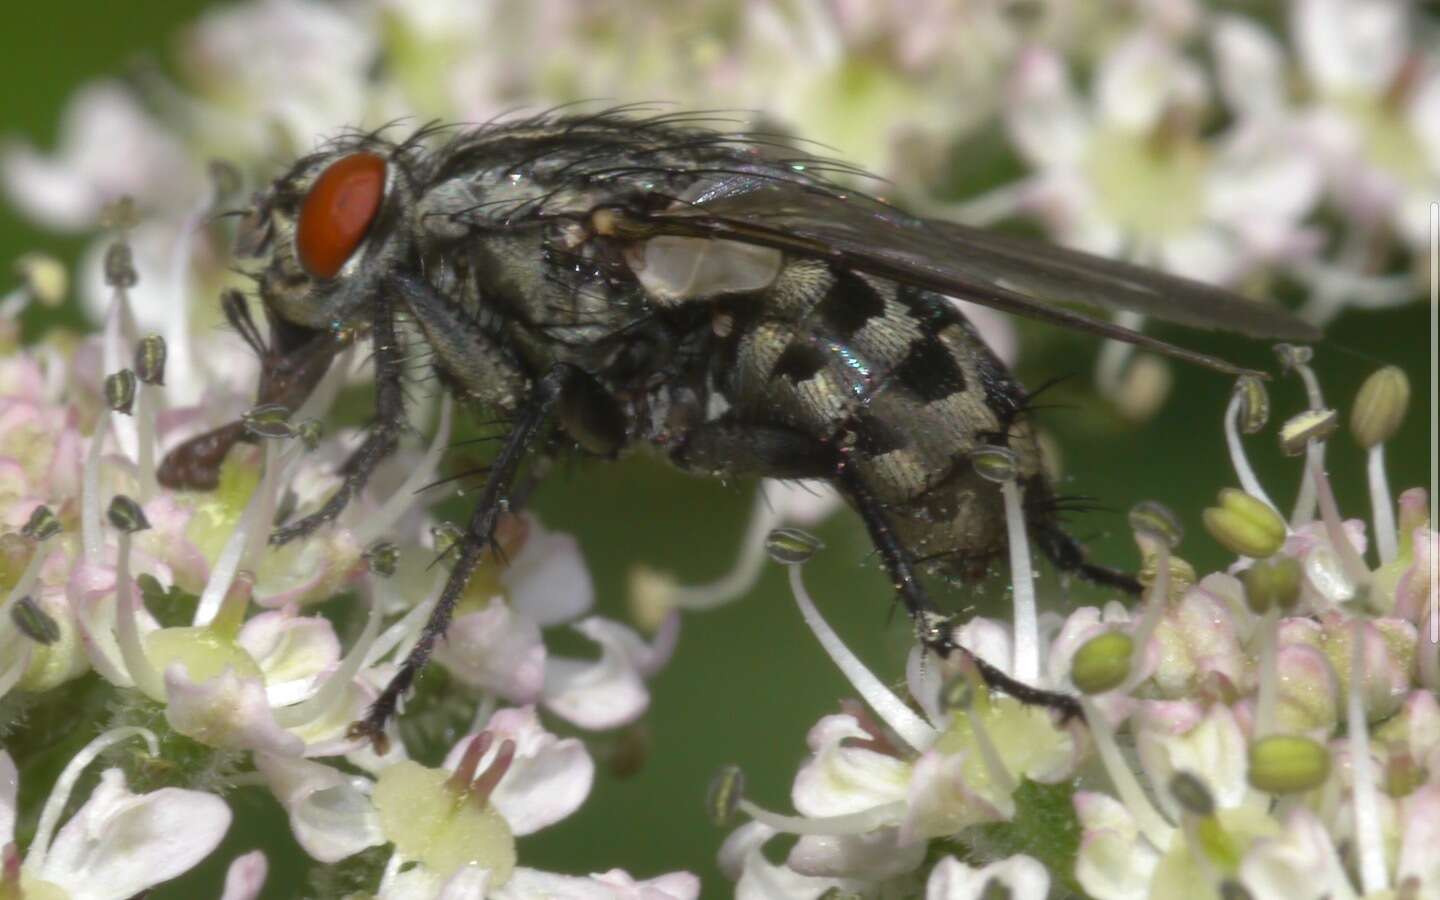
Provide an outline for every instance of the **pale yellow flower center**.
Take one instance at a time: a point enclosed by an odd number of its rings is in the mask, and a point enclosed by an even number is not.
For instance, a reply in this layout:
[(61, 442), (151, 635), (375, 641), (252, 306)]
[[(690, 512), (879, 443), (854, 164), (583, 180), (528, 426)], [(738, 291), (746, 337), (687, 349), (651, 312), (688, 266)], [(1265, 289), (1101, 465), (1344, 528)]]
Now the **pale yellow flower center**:
[(1103, 128), (1092, 138), (1084, 164), (1106, 215), (1127, 233), (1160, 236), (1172, 235), (1189, 230), (1202, 221), (1204, 212), (1204, 182), (1207, 159), (1205, 150), (1199, 141), (1188, 135), (1163, 136)]
[(405, 760), (381, 771), (372, 798), (379, 815), (381, 830), (403, 857), (417, 861), (444, 878), (469, 865), (489, 870), (491, 886), (503, 885), (510, 877), (517, 861), (515, 838), (505, 819), (489, 802), (479, 805), (467, 794), (458, 793), (449, 785), (450, 773)]

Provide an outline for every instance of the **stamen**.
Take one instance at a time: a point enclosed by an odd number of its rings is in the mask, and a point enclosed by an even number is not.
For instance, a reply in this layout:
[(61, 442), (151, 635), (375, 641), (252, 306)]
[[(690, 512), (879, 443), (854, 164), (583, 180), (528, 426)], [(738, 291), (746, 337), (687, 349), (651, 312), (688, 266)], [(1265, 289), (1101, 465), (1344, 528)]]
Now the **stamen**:
[(90, 763), (112, 745), (133, 737), (141, 737), (145, 740), (149, 755), (158, 756), (160, 751), (158, 741), (154, 733), (142, 727), (127, 726), (109, 730), (99, 735), (72, 757), (58, 778), (47, 799), (38, 821), (34, 838), (27, 854), (27, 865), (34, 870), (42, 869), (61, 815), (67, 807), (74, 787)]
[(242, 570), (238, 571), (216, 615), (210, 624), (210, 629), (217, 634), (233, 639), (242, 627), (253, 596), (255, 581), (255, 575), (251, 570)]
[(1349, 750), (1351, 762), (1354, 820), (1354, 838), (1357, 846), (1361, 881), (1365, 894), (1374, 895), (1389, 888), (1375, 777), (1373, 772), (1363, 691), (1365, 676), (1365, 619), (1356, 616), (1352, 622), (1350, 678), (1346, 712)]
[(1333, 492), (1323, 468), (1312, 462), (1310, 472), (1328, 538), (1348, 576), (1358, 588), (1369, 582), (1371, 573), (1345, 532)]
[(1393, 505), (1384, 458), (1384, 443), (1378, 443), (1369, 449), (1367, 457), (1367, 473), (1378, 556), (1381, 566), (1391, 562), (1397, 557), (1398, 545)]
[(277, 486), (281, 479), (280, 470), (286, 470), (286, 482), (291, 463), (298, 458), (302, 448), (298, 442), (292, 442), (282, 453), (273, 441), (265, 441), (263, 472), (260, 482), (218, 557), (200, 597), (193, 620), (195, 626), (206, 626), (214, 620), (236, 574), (242, 566), (253, 571), (258, 571), (259, 558), (267, 542), (278, 496)]
[[(128, 251), (128, 245), (117, 243), (112, 245), (107, 256), (107, 280), (111, 281), (113, 293), (102, 332), (102, 372), (116, 372), (129, 367), (132, 361), (129, 349), (134, 340), (136, 328), (128, 299), (128, 285), (122, 281), (114, 281), (108, 271), (111, 266), (110, 258), (118, 248), (125, 247)], [(132, 460), (137, 458), (139, 441), (136, 423), (131, 417), (111, 417), (117, 445), (124, 456)], [(133, 267), (128, 276), (133, 279)]]
[(1017, 461), (1013, 451), (1000, 447), (986, 447), (972, 454), (971, 461), (977, 473), (987, 480), (999, 484), (1004, 504), (1011, 571), (1014, 612), (1014, 676), (1020, 681), (1033, 684), (1039, 680), (1040, 641), (1033, 572), (1023, 510), (1021, 490), (1017, 480)]
[(495, 757), (490, 766), (479, 774), (470, 787), (470, 800), (477, 806), (482, 808), (488, 804), (495, 789), (512, 765), (518, 747), (513, 739), (507, 738), (500, 743)]
[(434, 480), (437, 466), (448, 445), (451, 428), (453, 401), (448, 391), (441, 399), (438, 424), (433, 439), (424, 456), (395, 492), (388, 497), (378, 510), (353, 529), (355, 543), (368, 546), (390, 529), (416, 502), (416, 495), (424, 485)]
[(1243, 392), (1237, 391), (1232, 397), (1226, 411), (1224, 419), (1224, 431), (1231, 462), (1243, 490), (1268, 505), (1278, 513), (1278, 508), (1260, 484), (1249, 462), (1240, 439), (1238, 424), (1244, 399)]
[(825, 817), (788, 816), (767, 810), (742, 797), (736, 807), (754, 820), (782, 832), (797, 835), (840, 836), (858, 836), (895, 823), (905, 814), (905, 802), (898, 801), (869, 808), (855, 813)]
[[(1313, 520), (1315, 511), (1315, 487), (1309, 466), (1319, 465), (1323, 470), (1326, 445), (1324, 439), (1309, 442), (1307, 449), (1307, 467), (1303, 475), (1290, 521), (1291, 527), (1297, 527)], [(1305, 386), (1310, 411), (1318, 411), (1325, 408), (1324, 398), (1317, 377), (1308, 363), (1314, 353), (1308, 348), (1295, 347), (1282, 344), (1277, 350), (1285, 367), (1294, 369), (1301, 378)]]
[(479, 763), (493, 742), (493, 733), (483, 730), (468, 742), (458, 765), (447, 782), (451, 790), (458, 794), (467, 794), (478, 770)]
[(82, 473), (82, 495), (81, 522), (82, 544), (85, 560), (88, 565), (97, 566), (102, 562), (104, 545), (103, 540), (100, 487), (100, 462), (104, 442), (112, 422), (117, 417), (106, 412), (98, 419), (91, 439)]
[(801, 576), (801, 565), (788, 565), (789, 583), (801, 615), (825, 651), (862, 698), (890, 728), (917, 753), (932, 745), (938, 736), (938, 731), (913, 712), (905, 702), (890, 691), (846, 646), (821, 615), (805, 589)]
[(132, 536), (130, 532), (123, 531), (118, 535), (117, 564), (115, 573), (116, 637), (126, 669), (136, 687), (152, 699), (163, 700), (165, 693), (163, 680), (148, 659), (141, 641), (134, 601), (131, 594), (130, 566)]
[(1103, 713), (1087, 695), (1082, 694), (1078, 698), (1102, 763), (1119, 797), (1135, 819), (1140, 830), (1155, 848), (1163, 852), (1170, 846), (1175, 830), (1153, 805), (1126, 762), (1113, 733)]
[(1409, 381), (1403, 370), (1395, 366), (1385, 366), (1370, 375), (1360, 388), (1351, 411), (1350, 428), (1359, 445), (1368, 452), (1367, 468), (1377, 550), (1381, 565), (1394, 561), (1398, 552), (1393, 505), (1384, 463), (1384, 446), (1398, 431), (1405, 417), (1411, 394)]
[(1159, 620), (1168, 603), (1171, 572), (1170, 559), (1171, 548), (1168, 542), (1162, 539), (1156, 539), (1137, 533), (1136, 537), (1143, 554), (1148, 550), (1154, 555), (1156, 576), (1145, 596), (1145, 608), (1133, 634), (1134, 643), (1130, 665), (1131, 677), (1142, 677), (1144, 657)]

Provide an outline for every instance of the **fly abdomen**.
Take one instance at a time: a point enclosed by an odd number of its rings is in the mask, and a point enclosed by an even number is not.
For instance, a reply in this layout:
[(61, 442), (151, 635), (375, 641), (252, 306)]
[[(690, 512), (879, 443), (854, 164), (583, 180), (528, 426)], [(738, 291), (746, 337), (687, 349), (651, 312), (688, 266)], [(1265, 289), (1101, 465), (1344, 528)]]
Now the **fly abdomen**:
[(1017, 452), (1020, 478), (1037, 482), (1040, 462), (1033, 435), (1020, 413), (1024, 393), (958, 310), (947, 298), (811, 260), (789, 263), (753, 316), (730, 336), (728, 363), (718, 380), (738, 420), (782, 426), (804, 433), (832, 450), (886, 508), (910, 554), (946, 572), (961, 574), (1004, 548), (1003, 508), (997, 487), (974, 473), (969, 457), (979, 447), (999, 443)]

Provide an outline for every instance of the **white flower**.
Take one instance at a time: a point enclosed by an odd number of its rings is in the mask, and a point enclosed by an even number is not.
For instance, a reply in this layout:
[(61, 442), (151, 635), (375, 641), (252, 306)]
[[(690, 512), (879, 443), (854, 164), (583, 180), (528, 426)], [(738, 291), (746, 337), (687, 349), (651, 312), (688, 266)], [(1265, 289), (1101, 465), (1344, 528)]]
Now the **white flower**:
[[(55, 829), (81, 771), (107, 746), (138, 734), (148, 741), (152, 755), (158, 752), (154, 735), (139, 729), (122, 729), (101, 735), (72, 759), (61, 775), (42, 812), (36, 835), (18, 868), (19, 885), (6, 884), (12, 873), (8, 859), (0, 879), (0, 890), (16, 890), (18, 895), (52, 896), (74, 900), (125, 900), (190, 870), (218, 846), (230, 824), (231, 814), (225, 803), (211, 794), (170, 787), (139, 795), (128, 790), (123, 773), (115, 768), (104, 770), (93, 793), (55, 834)], [(17, 769), (9, 754), (0, 749), (0, 847), (13, 847), (18, 783)]]
[(1043, 865), (1031, 857), (1018, 855), (977, 868), (961, 862), (952, 857), (945, 857), (936, 864), (927, 881), (925, 900), (982, 900), (993, 893), (1001, 893), (1015, 900), (1042, 900), (1049, 895), (1050, 878)]
[(1037, 171), (1021, 189), (1021, 206), (1041, 216), (1057, 240), (1100, 254), (1125, 257), (1204, 280), (1230, 284), (1259, 264), (1315, 249), (1300, 231), (1300, 221), (1318, 197), (1319, 168), (1279, 130), (1284, 124), (1243, 118), (1217, 141), (1203, 142), (1189, 122), (1207, 103), (1210, 91), (1200, 68), (1154, 31), (1138, 31), (1105, 56), (1094, 78), (1093, 97), (1088, 103), (1075, 94), (1060, 56), (1042, 49), (1028, 50), (1017, 67), (1005, 116), (1012, 138), (1023, 156)]

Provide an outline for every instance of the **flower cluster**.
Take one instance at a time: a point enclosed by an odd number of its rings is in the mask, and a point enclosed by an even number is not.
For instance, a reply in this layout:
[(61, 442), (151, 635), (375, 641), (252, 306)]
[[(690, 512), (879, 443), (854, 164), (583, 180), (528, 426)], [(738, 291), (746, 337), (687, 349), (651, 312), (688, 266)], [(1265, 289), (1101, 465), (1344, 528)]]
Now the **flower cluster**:
[[(1226, 488), (1204, 516), (1207, 532), (1240, 557), (1229, 570), (1200, 577), (1175, 551), (1183, 537), (1172, 515), (1156, 504), (1142, 504), (1130, 516), (1145, 562), (1146, 593), (1139, 606), (1082, 607), (1064, 617), (1029, 615), (1031, 587), (1016, 579), (1014, 626), (978, 617), (954, 630), (964, 654), (928, 660), (917, 647), (905, 672), (909, 697), (897, 697), (851, 653), (820, 616), (801, 580), (801, 567), (818, 546), (793, 529), (771, 533), (770, 555), (788, 566), (796, 602), (821, 643), (864, 700), (818, 722), (809, 734), (811, 755), (796, 775), (791, 799), (799, 815), (776, 815), (745, 798), (739, 771), (725, 772), (712, 793), (713, 812), (723, 821), (741, 811), (753, 820), (734, 831), (721, 854), (741, 897), (816, 897), (831, 889), (867, 896), (974, 897), (995, 886), (1015, 897), (1043, 898), (1054, 886), (1105, 900), (1150, 896), (1254, 897), (1259, 898), (1428, 896), (1440, 888), (1433, 846), (1440, 832), (1440, 638), (1433, 559), (1440, 547), (1422, 488), (1404, 492), (1395, 519), (1378, 452), (1398, 428), (1409, 396), (1403, 373), (1388, 367), (1371, 376), (1356, 399), (1350, 430), (1372, 452), (1377, 554), (1367, 563), (1364, 522), (1341, 520), (1323, 467), (1308, 464), (1309, 497), (1288, 520), (1279, 514), (1247, 463), (1237, 432), (1256, 433), (1267, 423), (1268, 400), (1256, 381), (1242, 381), (1225, 419), (1241, 489)], [(1077, 696), (1084, 721), (994, 693), (981, 679), (973, 657), (1036, 686)], [(1314, 453), (1335, 429), (1335, 409), (1312, 409), (1283, 424), (1280, 437)], [(798, 835), (782, 865), (770, 861), (761, 848), (782, 834)], [(1303, 353), (1283, 347), (1284, 359), (1312, 379)]]
[[(314, 890), (385, 897), (697, 897), (695, 876), (559, 875), (524, 866), (518, 839), (572, 815), (590, 795), (596, 765), (581, 733), (636, 723), (677, 642), (681, 616), (743, 596), (770, 556), (787, 563), (800, 612), (864, 699), (815, 724), (787, 816), (758, 807), (730, 771), (711, 796), (716, 817), (748, 816), (719, 854), (741, 897), (1089, 895), (1288, 897), (1301, 879), (1319, 896), (1422, 896), (1440, 890), (1440, 718), (1432, 528), (1423, 491), (1390, 497), (1383, 453), (1409, 397), (1403, 372), (1382, 369), (1357, 399), (1350, 427), (1367, 451), (1373, 527), (1341, 520), (1324, 471), (1325, 441), (1338, 424), (1301, 349), (1284, 352), (1314, 407), (1282, 428), (1282, 440), (1306, 458), (1299, 498), (1285, 517), (1245, 462), (1242, 436), (1264, 427), (1264, 391), (1243, 381), (1224, 420), (1238, 481), (1205, 516), (1210, 533), (1239, 557), (1232, 569), (1198, 580), (1163, 509), (1136, 510), (1148, 588), (1142, 603), (1045, 614), (1032, 579), (1019, 488), (992, 459), (1011, 520), (1014, 625), (979, 618), (956, 630), (957, 644), (1017, 680), (1082, 697), (1083, 716), (1065, 719), (992, 690), (968, 661), (911, 655), (904, 698), (893, 695), (826, 626), (799, 579), (812, 543), (781, 525), (817, 523), (839, 504), (824, 484), (763, 484), (732, 572), (706, 586), (645, 567), (631, 571), (631, 625), (593, 614), (594, 590), (577, 542), (524, 513), (506, 517), (419, 689), (381, 754), (349, 732), (415, 642), (443, 584), (449, 529), (429, 509), (455, 485), (440, 476), (457, 413), (445, 396), (412, 407), (418, 434), (331, 525), (279, 549), (266, 543), (271, 529), (322, 507), (362, 432), (322, 433), (341, 392), (369, 375), (361, 352), (345, 350), (301, 409), (250, 408), (261, 366), (250, 343), (223, 325), (214, 296), (243, 288), (215, 217), (287, 159), (343, 128), (429, 120), (484, 122), (519, 103), (537, 107), (602, 96), (717, 109), (715, 126), (814, 141), (894, 182), (882, 191), (937, 210), (957, 151), (996, 118), (1026, 176), (951, 210), (973, 220), (1030, 216), (1059, 241), (1245, 289), (1293, 278), (1309, 292), (1303, 314), (1322, 325), (1350, 306), (1376, 308), (1412, 299), (1416, 281), (1392, 263), (1420, 259), (1429, 196), (1440, 190), (1440, 61), (1398, 1), (1295, 0), (1285, 43), (1252, 19), (1178, 0), (1106, 5), (795, 0), (677, 4), (247, 0), (209, 11), (186, 32), (177, 67), (89, 85), (71, 101), (53, 154), (13, 141), (0, 151), (0, 187), (36, 223), (59, 230), (98, 234), (74, 282), (100, 333), (20, 344), (19, 315), (69, 297), (68, 271), (42, 256), (18, 260), (19, 282), (0, 304), (0, 898), (130, 898), (189, 870), (214, 852), (230, 828), (232, 791), (260, 786), (285, 810), (297, 845), (333, 880)], [(232, 421), (244, 424), (211, 492), (171, 491), (156, 475), (165, 450)], [(1143, 418), (1164, 399), (1164, 366), (1117, 346), (1102, 353), (1097, 381), (1125, 412)], [(268, 860), (255, 850), (231, 860), (223, 897), (241, 900), (264, 889)], [(999, 356), (1013, 358), (1015, 334), (985, 309), (965, 308)], [(599, 649), (577, 658), (553, 650), (562, 628)], [(38, 783), (55, 753), (69, 758), (48, 792)], [(796, 836), (782, 864), (767, 847)]]

